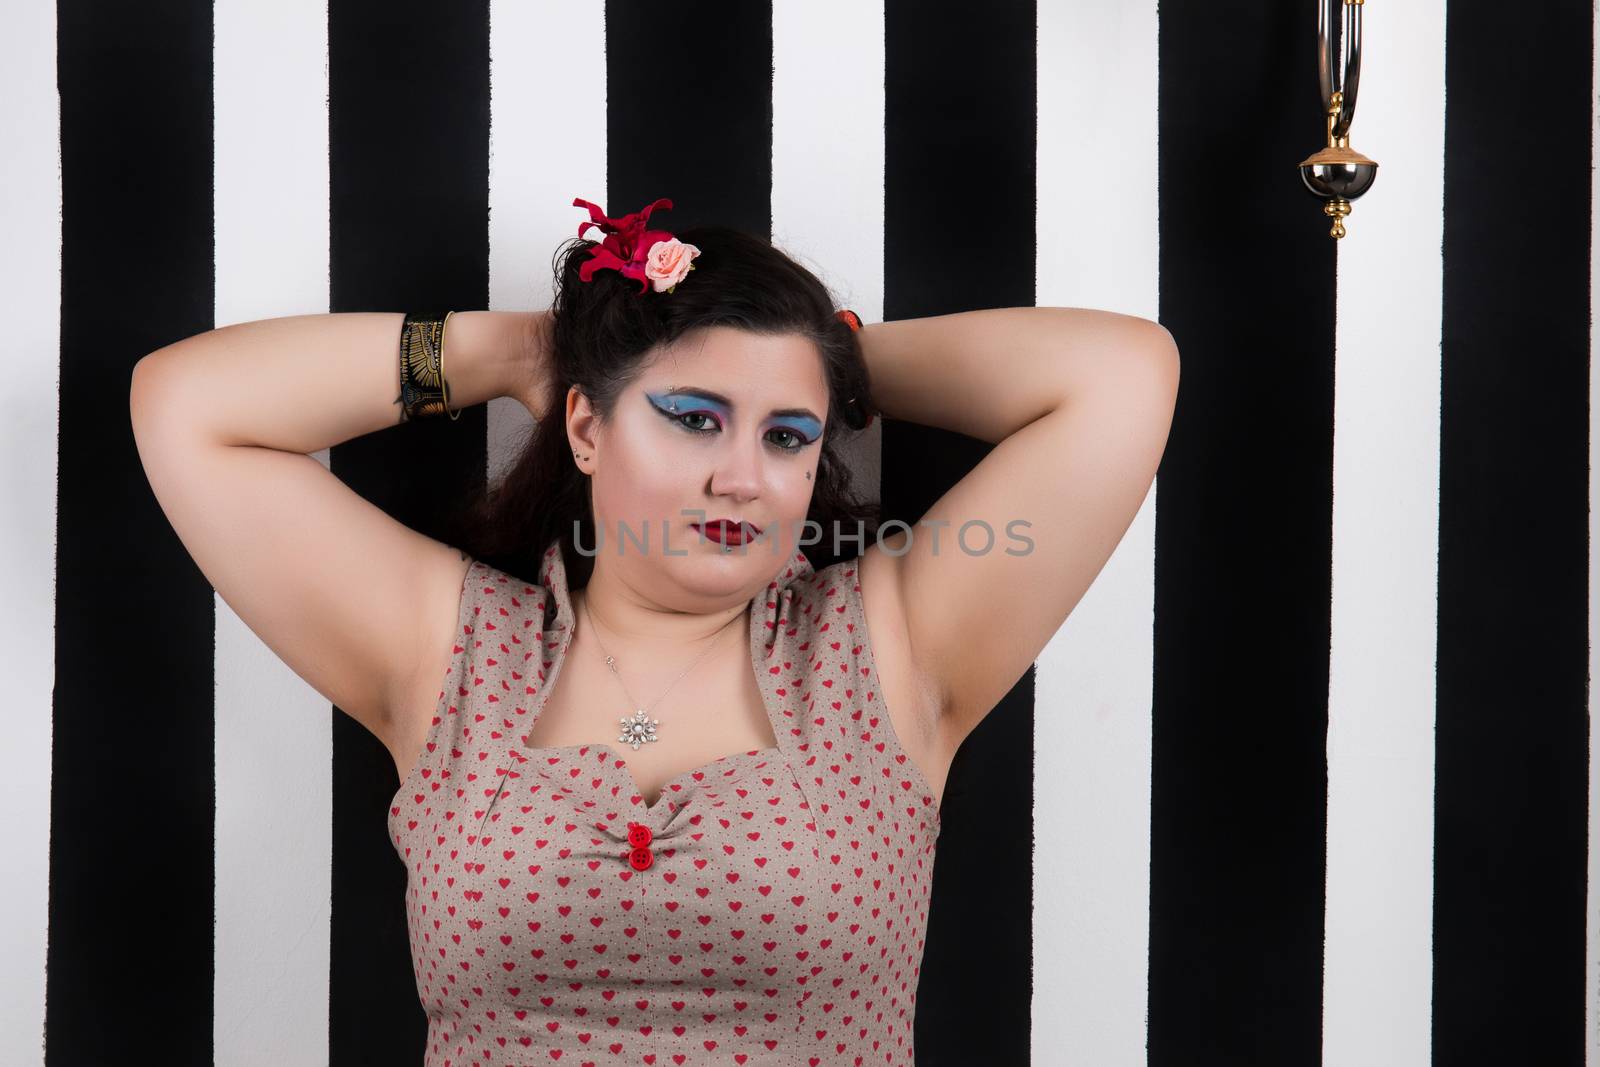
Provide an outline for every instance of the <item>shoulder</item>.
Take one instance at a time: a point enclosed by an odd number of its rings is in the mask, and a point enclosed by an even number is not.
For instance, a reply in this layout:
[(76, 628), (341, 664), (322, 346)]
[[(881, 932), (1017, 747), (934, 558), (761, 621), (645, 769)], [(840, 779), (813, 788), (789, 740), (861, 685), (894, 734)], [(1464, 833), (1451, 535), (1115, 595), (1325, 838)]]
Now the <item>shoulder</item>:
[(900, 556), (895, 555), (905, 534), (883, 537), (850, 563), (861, 611), (878, 672), (886, 711), (901, 744), (938, 797), (954, 751), (947, 751), (941, 728), (943, 697), (935, 674), (919, 658), (910, 641), (901, 577)]
[[(804, 617), (811, 621), (807, 639), (828, 634), (837, 624), (865, 630), (866, 646), (884, 679), (886, 690), (898, 679), (910, 679), (914, 690), (924, 689), (927, 678), (916, 664), (905, 623), (905, 601), (901, 591), (899, 559), (875, 543), (862, 554), (813, 571), (807, 566), (780, 582), (779, 602), (791, 597), (797, 602), (788, 613), (792, 626)], [(911, 692), (903, 690), (899, 710), (918, 709), (915, 716), (896, 716), (897, 725), (903, 721), (925, 734), (925, 700)], [(895, 538), (884, 537), (883, 544), (895, 548)]]
[(389, 734), (385, 739), (403, 769), (452, 695), (459, 695), (468, 676), (497, 661), (521, 670), (538, 645), (539, 634), (547, 620), (545, 587), (520, 578), (454, 547), (448, 554), (414, 578), (424, 589), (425, 610), (418, 624), (422, 630), (419, 653), (407, 667), (402, 683), (390, 701)]
[[(940, 694), (932, 683), (933, 676), (915, 659), (905, 621), (898, 559), (875, 544), (860, 555), (813, 571), (808, 562), (784, 571), (769, 589), (764, 609), (770, 614), (752, 631), (782, 645), (785, 660), (806, 664), (806, 672), (846, 670), (864, 691), (857, 694), (857, 713), (878, 705), (889, 728), (875, 747), (903, 767), (909, 761), (911, 774), (907, 788), (917, 788), (937, 806), (953, 752), (943, 737)], [(873, 719), (863, 722), (863, 738), (882, 733), (881, 723)], [(880, 544), (896, 549), (896, 538), (884, 536)]]

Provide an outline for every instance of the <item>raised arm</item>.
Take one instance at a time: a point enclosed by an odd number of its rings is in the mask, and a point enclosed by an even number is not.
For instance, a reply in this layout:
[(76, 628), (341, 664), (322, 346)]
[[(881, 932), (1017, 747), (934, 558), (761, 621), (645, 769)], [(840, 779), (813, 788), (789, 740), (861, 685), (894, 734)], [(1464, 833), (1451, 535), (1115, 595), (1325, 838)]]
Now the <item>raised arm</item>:
[[(402, 766), (409, 723), (396, 723), (397, 704), (443, 673), (445, 663), (422, 663), (421, 650), (447, 646), (466, 564), (458, 551), (410, 529), (358, 495), (309, 454), (399, 422), (399, 339), (403, 314), (374, 312), (295, 316), (231, 325), (173, 343), (141, 359), (133, 370), (129, 413), (139, 454), (152, 490), (176, 533), (206, 578), (249, 628), (302, 679), (388, 744)], [(535, 397), (539, 365), (526, 347), (534, 313), (470, 312), (453, 314), (446, 333), (446, 369), (454, 409), (502, 396)]]
[[(1178, 350), (1168, 330), (1150, 320), (1092, 309), (1023, 307), (975, 311), (868, 325), (861, 333), (876, 402), (886, 417), (954, 430), (996, 445), (984, 460), (935, 502), (909, 533), (883, 539), (899, 556), (870, 545), (863, 557), (863, 589), (887, 590), (889, 602), (877, 605), (889, 632), (902, 632), (935, 721), (922, 724), (924, 735), (937, 738), (945, 759), (1025, 672), (1098, 575), (1136, 515), (1154, 480), (1168, 437), (1179, 380)], [(976, 521), (964, 538), (964, 551), (956, 539), (964, 524)]]

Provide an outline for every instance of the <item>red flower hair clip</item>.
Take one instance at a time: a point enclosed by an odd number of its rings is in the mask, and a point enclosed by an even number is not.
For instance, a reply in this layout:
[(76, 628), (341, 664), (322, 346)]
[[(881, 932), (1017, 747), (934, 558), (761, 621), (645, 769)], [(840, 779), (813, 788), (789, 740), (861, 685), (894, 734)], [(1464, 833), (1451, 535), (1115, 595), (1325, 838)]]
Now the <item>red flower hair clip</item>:
[(590, 258), (580, 266), (580, 280), (590, 282), (596, 270), (612, 269), (640, 282), (640, 295), (651, 285), (658, 292), (670, 292), (694, 268), (692, 262), (701, 252), (697, 247), (680, 241), (668, 231), (646, 228), (650, 215), (657, 208), (672, 209), (671, 199), (661, 198), (637, 212), (615, 219), (606, 216), (599, 206), (576, 197), (572, 205), (590, 210), (591, 220), (580, 224), (578, 234), (581, 238), (589, 227), (596, 227), (606, 235), (599, 245), (590, 249)]

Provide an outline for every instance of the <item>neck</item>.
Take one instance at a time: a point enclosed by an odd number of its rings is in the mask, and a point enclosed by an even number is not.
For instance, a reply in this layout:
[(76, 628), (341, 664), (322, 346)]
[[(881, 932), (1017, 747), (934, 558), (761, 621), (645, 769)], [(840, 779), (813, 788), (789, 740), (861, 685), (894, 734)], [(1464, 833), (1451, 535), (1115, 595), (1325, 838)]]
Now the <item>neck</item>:
[(569, 594), (578, 628), (591, 622), (606, 650), (620, 661), (626, 652), (633, 668), (650, 669), (655, 662), (668, 667), (688, 650), (699, 651), (714, 642), (726, 641), (730, 646), (738, 643), (727, 637), (726, 630), (737, 627), (737, 620), (747, 617), (749, 600), (703, 612), (676, 610), (654, 602), (618, 580), (605, 567), (596, 567), (587, 585)]

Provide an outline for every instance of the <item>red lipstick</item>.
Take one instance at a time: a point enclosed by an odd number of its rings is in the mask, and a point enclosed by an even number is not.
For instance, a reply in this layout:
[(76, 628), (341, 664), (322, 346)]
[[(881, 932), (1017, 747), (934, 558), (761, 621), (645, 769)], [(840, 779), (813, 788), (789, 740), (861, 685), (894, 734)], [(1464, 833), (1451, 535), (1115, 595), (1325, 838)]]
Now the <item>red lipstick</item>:
[(733, 545), (741, 545), (759, 535), (761, 529), (752, 524), (730, 519), (718, 519), (703, 524), (695, 523), (690, 525), (709, 539), (718, 543)]

